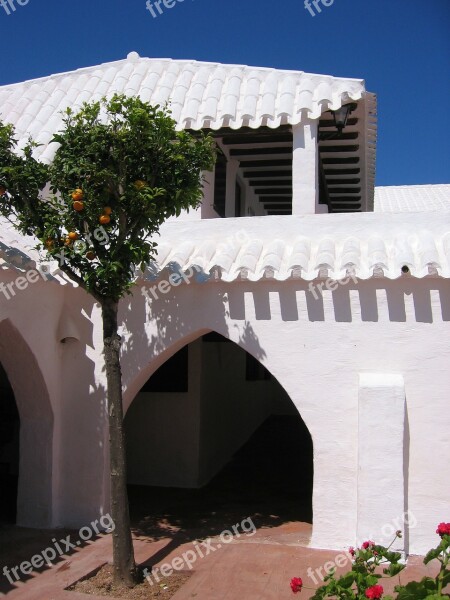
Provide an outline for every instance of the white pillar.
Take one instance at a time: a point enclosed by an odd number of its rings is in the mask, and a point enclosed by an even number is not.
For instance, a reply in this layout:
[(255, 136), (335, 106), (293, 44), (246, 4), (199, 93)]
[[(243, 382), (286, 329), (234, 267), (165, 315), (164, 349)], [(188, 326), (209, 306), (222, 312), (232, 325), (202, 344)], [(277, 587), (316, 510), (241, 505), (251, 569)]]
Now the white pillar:
[(358, 544), (370, 538), (377, 543), (389, 545), (398, 529), (403, 530), (403, 537), (392, 547), (399, 551), (405, 549), (408, 533), (405, 529), (405, 486), (404, 463), (405, 439), (405, 393), (403, 376), (394, 374), (375, 373), (360, 375), (359, 390), (359, 410), (358, 505), (357, 538)]
[(318, 202), (318, 195), (319, 191), (318, 178), (318, 146), (317, 142), (318, 128), (318, 120), (307, 119), (298, 125), (293, 126), (293, 162), (292, 166), (293, 188), (292, 215), (307, 214), (315, 214)]

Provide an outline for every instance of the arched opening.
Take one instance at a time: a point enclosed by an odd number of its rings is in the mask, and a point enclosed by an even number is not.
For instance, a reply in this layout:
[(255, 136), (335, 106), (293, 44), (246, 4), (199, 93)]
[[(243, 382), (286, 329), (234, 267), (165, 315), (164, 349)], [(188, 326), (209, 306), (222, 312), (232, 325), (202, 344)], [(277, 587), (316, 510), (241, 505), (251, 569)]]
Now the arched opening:
[(36, 357), (20, 333), (8, 319), (0, 322), (0, 361), (2, 368), (0, 376), (2, 383), (0, 394), (2, 406), (8, 415), (9, 422), (16, 425), (8, 431), (1, 431), (2, 441), (6, 440), (0, 457), (1, 469), (9, 482), (5, 502), (9, 509), (10, 519), (14, 519), (17, 525), (29, 527), (49, 527), (52, 523), (52, 465), (53, 443), (53, 414), (46, 384)]
[(15, 523), (16, 519), (17, 505), (17, 496), (19, 469), (20, 427), (20, 420), (13, 390), (4, 369), (0, 362), (0, 487), (2, 491), (0, 497), (0, 522)]
[[(133, 401), (125, 418), (131, 514), (136, 525), (151, 521), (153, 535), (158, 533), (157, 523), (158, 516), (168, 525), (183, 528), (196, 527), (202, 522), (208, 536), (245, 518), (251, 516), (258, 527), (281, 528), (282, 536), (293, 535), (296, 539), (308, 544), (312, 522), (313, 452), (311, 436), (297, 409), (283, 388), (258, 360), (230, 340), (212, 332), (186, 345), (163, 364), (150, 378)], [(304, 525), (288, 530), (293, 523)]]

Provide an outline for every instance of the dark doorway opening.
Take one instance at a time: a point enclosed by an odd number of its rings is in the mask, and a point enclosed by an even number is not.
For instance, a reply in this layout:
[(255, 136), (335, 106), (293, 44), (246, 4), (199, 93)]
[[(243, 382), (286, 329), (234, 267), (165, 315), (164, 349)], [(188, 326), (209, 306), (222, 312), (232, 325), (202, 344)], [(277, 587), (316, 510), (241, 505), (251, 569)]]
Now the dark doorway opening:
[(20, 419), (13, 391), (6, 374), (0, 363), (0, 487), (1, 491), (0, 498), (0, 522), (7, 523), (15, 523), (16, 519), (19, 466), (20, 424)]
[(264, 515), (275, 515), (282, 521), (299, 521), (312, 523), (313, 455), (312, 441), (308, 429), (299, 415), (272, 415), (264, 422), (224, 468), (206, 487), (214, 497), (230, 504), (237, 503), (242, 511), (245, 506), (250, 511)]
[(210, 332), (187, 345), (164, 363), (152, 376), (133, 402), (125, 418), (130, 506), (134, 526), (155, 537), (166, 535), (173, 529), (186, 535), (215, 535), (250, 516), (258, 529), (272, 528), (271, 537), (276, 540), (290, 536), (295, 543), (307, 544), (312, 531), (313, 443), (307, 427), (286, 391), (258, 359), (216, 332)]
[(307, 544), (311, 533), (312, 514), (313, 464), (313, 447), (311, 437), (305, 424), (298, 415), (273, 415), (268, 418), (236, 453), (228, 464), (204, 487), (195, 489), (129, 485), (130, 510), (133, 526), (136, 530), (155, 539), (173, 535), (181, 542), (199, 537), (216, 535), (250, 516), (258, 530), (266, 530), (269, 537), (277, 542), (292, 541)]

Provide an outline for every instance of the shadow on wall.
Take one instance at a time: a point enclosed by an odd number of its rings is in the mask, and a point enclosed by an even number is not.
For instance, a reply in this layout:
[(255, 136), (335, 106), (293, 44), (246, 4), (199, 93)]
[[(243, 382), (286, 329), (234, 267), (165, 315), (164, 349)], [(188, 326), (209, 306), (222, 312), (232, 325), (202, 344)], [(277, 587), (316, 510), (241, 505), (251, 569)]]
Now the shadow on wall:
[[(125, 391), (125, 410), (147, 380), (169, 357), (203, 333), (215, 331), (236, 342), (258, 360), (264, 360), (266, 354), (254, 333), (250, 320), (272, 320), (274, 309), (283, 321), (336, 322), (400, 322), (413, 321), (421, 323), (450, 320), (450, 297), (448, 281), (434, 277), (419, 279), (406, 276), (394, 281), (376, 278), (340, 285), (332, 292), (320, 293), (319, 285), (327, 280), (309, 282), (291, 280), (287, 282), (270, 281), (254, 283), (248, 282), (201, 284), (192, 282), (187, 294), (172, 288), (155, 302), (149, 302), (136, 286), (133, 296), (122, 300), (119, 319), (123, 326), (122, 368), (130, 385)], [(238, 333), (238, 337), (228, 328), (231, 320)], [(146, 329), (144, 323), (151, 327)]]
[[(60, 430), (57, 434), (58, 452), (56, 456), (59, 478), (56, 486), (60, 512), (58, 525), (73, 527), (83, 525), (96, 518), (108, 504), (107, 461), (109, 456), (105, 450), (107, 443), (107, 425), (106, 390), (99, 377), (104, 370), (103, 361), (99, 362), (101, 348), (95, 347), (99, 340), (94, 340), (94, 326), (99, 317), (99, 308), (88, 294), (81, 289), (65, 285), (64, 297), (56, 331), (60, 361), (59, 377), (63, 386), (58, 400), (61, 415)], [(81, 485), (82, 481), (89, 481), (89, 485)], [(80, 440), (84, 441), (80, 449)]]
[[(148, 379), (164, 362), (184, 346), (208, 331), (215, 331), (228, 338), (230, 334), (226, 319), (230, 316), (228, 310), (228, 291), (219, 286), (214, 287), (214, 293), (208, 292), (208, 315), (214, 315), (213, 320), (197, 318), (204, 309), (204, 302), (202, 298), (203, 285), (198, 285), (194, 287), (198, 298), (186, 305), (174, 289), (165, 295), (160, 297), (157, 303), (150, 303), (136, 288), (133, 295), (122, 301), (120, 311), (119, 322), (123, 323), (122, 369), (127, 375), (127, 380), (133, 383), (131, 388), (126, 390), (125, 409)], [(264, 359), (266, 355), (257, 338), (250, 323), (246, 322), (239, 332), (239, 343), (258, 360)], [(142, 324), (154, 320), (154, 330), (149, 337)], [(205, 322), (205, 329), (199, 330), (195, 323)], [(146, 351), (147, 361), (142, 360), (142, 349)], [(148, 368), (142, 368), (146, 363)], [(151, 365), (147, 364), (153, 359)]]
[[(48, 311), (43, 321), (37, 316), (30, 331), (30, 348), (8, 320), (0, 323), (0, 358), (13, 388), (20, 417), (20, 459), (17, 521), (19, 525), (33, 527), (49, 527), (54, 525), (81, 526), (95, 518), (107, 505), (107, 489), (104, 484), (107, 455), (104, 450), (107, 438), (106, 390), (99, 379), (102, 367), (99, 363), (94, 334), (95, 318), (98, 322), (98, 309), (89, 295), (79, 288), (53, 285), (41, 291), (54, 293), (52, 312)], [(59, 418), (55, 427), (51, 400), (58, 406)]]
[[(301, 281), (282, 286), (279, 282), (240, 283), (234, 284), (228, 293), (230, 317), (235, 320), (244, 320), (246, 316), (246, 294), (253, 297), (255, 320), (271, 320), (271, 293), (278, 295), (281, 318), (286, 321), (308, 320), (312, 322), (321, 321), (351, 322), (355, 319), (367, 322), (389, 321), (394, 322), (405, 322), (412, 319), (418, 322), (431, 323), (438, 318), (444, 321), (450, 321), (450, 292), (447, 280), (434, 278), (418, 279), (405, 277), (399, 280), (373, 279), (339, 286), (332, 292), (325, 290), (326, 297), (330, 297), (333, 309), (333, 314), (326, 311), (324, 296), (319, 286), (326, 280), (308, 283)], [(357, 304), (358, 314), (352, 314), (352, 307)]]
[(172, 355), (203, 333), (215, 331), (237, 343), (257, 359), (264, 362), (267, 354), (253, 331), (252, 321), (269, 321), (275, 318), (288, 322), (334, 322), (338, 323), (383, 322), (405, 322), (430, 323), (450, 320), (450, 297), (448, 281), (434, 277), (417, 279), (407, 275), (393, 281), (379, 278), (338, 285), (334, 291), (319, 291), (326, 280), (316, 280), (309, 283), (298, 279), (285, 282), (270, 281), (203, 284), (194, 282), (184, 289), (172, 288), (154, 302), (148, 302), (137, 285), (132, 296), (122, 300), (120, 317), (123, 324), (122, 368), (125, 375), (125, 410), (150, 376)]

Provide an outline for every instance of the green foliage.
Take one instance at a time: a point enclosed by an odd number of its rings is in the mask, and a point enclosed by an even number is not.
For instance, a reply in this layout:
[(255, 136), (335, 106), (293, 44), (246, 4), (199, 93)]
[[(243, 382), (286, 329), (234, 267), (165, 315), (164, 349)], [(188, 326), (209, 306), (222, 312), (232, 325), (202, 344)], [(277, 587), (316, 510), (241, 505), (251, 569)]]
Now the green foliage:
[(380, 566), (390, 563), (382, 572), (387, 576), (391, 576), (391, 573), (398, 573), (406, 567), (400, 563), (401, 554), (396, 552), (391, 552), (389, 549), (382, 546), (369, 543), (366, 547), (362, 547), (354, 552), (354, 558), (351, 571), (336, 579), (334, 571), (326, 578), (327, 583), (317, 590), (313, 598), (315, 600), (321, 600), (326, 598), (351, 599), (353, 600), (366, 598), (365, 591), (374, 586), (378, 585), (383, 576), (378, 572)]
[(408, 583), (404, 586), (396, 586), (395, 590), (398, 593), (397, 600), (422, 600), (435, 598), (439, 598), (442, 600), (443, 596), (436, 593), (437, 587), (435, 580), (425, 576), (420, 582), (415, 582), (415, 581)]
[(25, 145), (21, 157), (13, 152), (17, 142), (14, 136), (14, 129), (12, 125), (4, 125), (0, 120), (0, 193), (0, 214), (9, 218), (14, 214), (18, 228), (25, 234), (32, 235), (35, 230), (42, 232), (48, 207), (43, 206), (42, 215), (35, 224), (33, 217), (35, 203), (48, 180), (48, 168), (34, 159), (32, 155), (36, 144), (31, 140)]
[[(327, 599), (346, 600), (365, 600), (369, 597), (373, 597), (368, 590), (379, 585), (383, 578), (388, 578), (398, 575), (406, 566), (400, 562), (402, 554), (389, 550), (397, 537), (401, 537), (401, 532), (397, 532), (394, 539), (388, 548), (368, 542), (356, 550), (351, 549), (354, 558), (351, 571), (337, 578), (334, 570), (324, 578), (325, 584), (316, 590), (311, 600), (323, 600)], [(395, 586), (396, 600), (442, 600), (446, 598), (450, 598), (449, 594), (444, 593), (446, 586), (450, 585), (450, 572), (448, 566), (450, 555), (450, 535), (442, 534), (439, 545), (428, 552), (424, 559), (424, 565), (435, 559), (440, 562), (440, 570), (436, 578), (424, 577), (420, 582), (413, 582)], [(381, 595), (383, 600), (394, 600), (392, 596)]]
[[(40, 241), (40, 247), (60, 262), (60, 268), (98, 299), (107, 298), (118, 300), (130, 289), (136, 267), (143, 268), (154, 256), (156, 244), (151, 238), (168, 217), (178, 215), (182, 210), (197, 207), (202, 199), (202, 172), (213, 168), (215, 155), (213, 139), (207, 136), (194, 137), (189, 133), (176, 131), (175, 122), (166, 108), (153, 107), (137, 98), (116, 95), (111, 99), (84, 105), (76, 115), (68, 108), (65, 114), (63, 131), (56, 134), (52, 141), (60, 144), (53, 162), (49, 167), (33, 158), (34, 143), (30, 141), (20, 154), (17, 149), (12, 126), (0, 123), (0, 192), (7, 190), (0, 198), (0, 214), (10, 219), (22, 233), (36, 236)], [(48, 182), (52, 193), (44, 195), (43, 190)]]
[(395, 591), (398, 593), (397, 600), (435, 600), (445, 598), (450, 598), (450, 594), (442, 594), (448, 584), (450, 584), (450, 571), (448, 566), (450, 555), (450, 535), (442, 535), (441, 541), (437, 547), (429, 551), (426, 555), (423, 562), (426, 564), (433, 560), (438, 560), (441, 565), (440, 570), (436, 578), (424, 577), (418, 582), (413, 581), (403, 586), (396, 586)]

